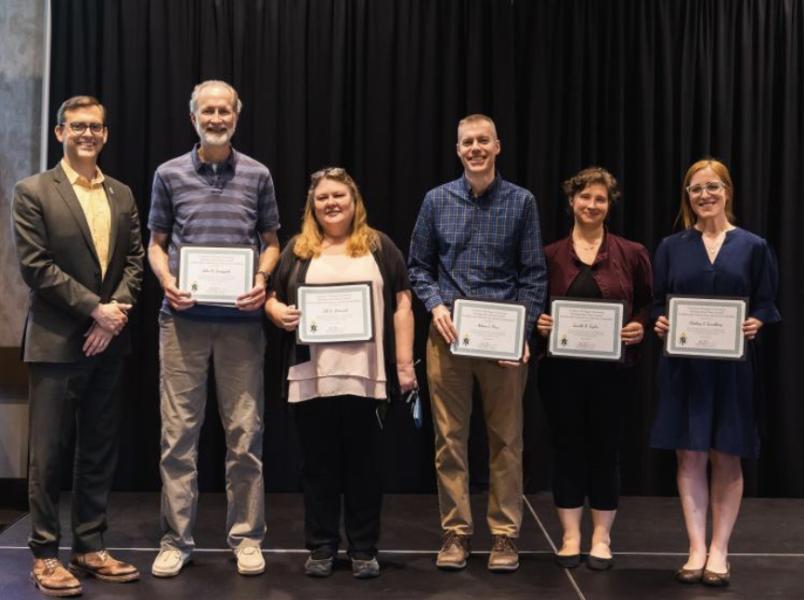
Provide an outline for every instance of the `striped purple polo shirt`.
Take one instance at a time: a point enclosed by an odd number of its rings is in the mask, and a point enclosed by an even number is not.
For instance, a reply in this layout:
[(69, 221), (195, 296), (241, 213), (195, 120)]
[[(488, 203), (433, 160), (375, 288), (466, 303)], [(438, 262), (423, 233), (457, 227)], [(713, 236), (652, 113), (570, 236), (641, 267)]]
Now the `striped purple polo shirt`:
[[(280, 225), (272, 177), (266, 166), (244, 154), (232, 150), (227, 161), (214, 168), (211, 164), (202, 162), (198, 155), (198, 142), (191, 151), (164, 163), (157, 168), (153, 182), (148, 227), (153, 232), (170, 234), (168, 254), (170, 273), (178, 275), (178, 248), (183, 244), (210, 245), (249, 245), (260, 252), (260, 233), (279, 230)], [(199, 306), (180, 312), (181, 316), (225, 319), (238, 318), (260, 318), (261, 310), (246, 312), (230, 307)], [(162, 312), (177, 314), (163, 301)]]

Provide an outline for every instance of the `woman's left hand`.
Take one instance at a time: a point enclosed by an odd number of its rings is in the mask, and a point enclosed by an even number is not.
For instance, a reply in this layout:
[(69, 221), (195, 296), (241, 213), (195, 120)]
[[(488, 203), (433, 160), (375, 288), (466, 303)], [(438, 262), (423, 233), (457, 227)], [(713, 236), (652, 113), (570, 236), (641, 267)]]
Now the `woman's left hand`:
[(747, 340), (753, 340), (756, 336), (761, 328), (765, 324), (761, 321), (753, 317), (750, 317), (743, 322), (742, 330)]
[(413, 362), (407, 362), (405, 363), (397, 363), (397, 374), (401, 393), (405, 393), (413, 389), (418, 387)]
[(634, 345), (640, 343), (644, 336), (644, 329), (642, 324), (635, 321), (633, 321), (626, 324), (621, 330), (621, 339), (625, 345)]

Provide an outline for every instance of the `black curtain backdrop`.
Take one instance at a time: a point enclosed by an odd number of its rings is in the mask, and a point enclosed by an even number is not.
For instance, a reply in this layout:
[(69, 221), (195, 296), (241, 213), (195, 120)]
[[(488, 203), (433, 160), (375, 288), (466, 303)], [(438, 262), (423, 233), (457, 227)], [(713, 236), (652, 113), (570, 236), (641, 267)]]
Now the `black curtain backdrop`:
[[(66, 97), (81, 93), (96, 94), (107, 107), (110, 141), (102, 156), (102, 169), (132, 186), (146, 223), (151, 179), (156, 165), (189, 149), (196, 139), (189, 122), (187, 102), (194, 83), (211, 78), (226, 79), (237, 88), (245, 104), (235, 139), (236, 148), (267, 164), (275, 177), (284, 240), (297, 231), (310, 172), (325, 165), (343, 165), (354, 175), (366, 197), (371, 224), (389, 234), (405, 252), (421, 200), (428, 189), (461, 173), (454, 149), (457, 120), (469, 112), (486, 112), (496, 120), (503, 150), (497, 166), (505, 177), (532, 190), (538, 201), (546, 243), (566, 235), (569, 223), (559, 183), (584, 165), (601, 164), (617, 175), (624, 193), (610, 228), (655, 250), (660, 239), (672, 232), (685, 168), (703, 155), (720, 156), (731, 168), (736, 185), (735, 208), (739, 224), (767, 238), (778, 254), (782, 276), (778, 301), (785, 322), (762, 333), (760, 410), (763, 433), (762, 458), (746, 464), (747, 494), (804, 497), (804, 409), (801, 399), (802, 279), (800, 176), (804, 167), (802, 69), (804, 65), (804, 5), (796, 0), (498, 0), (53, 0), (50, 115)], [(128, 490), (159, 489), (159, 408), (156, 316), (162, 293), (148, 272), (141, 303), (132, 320), (136, 345), (125, 379), (126, 407), (117, 488)], [(629, 494), (673, 494), (675, 457), (646, 448), (656, 391), (657, 342), (648, 334), (637, 389), (625, 399), (623, 491)], [(299, 453), (290, 413), (280, 400), (275, 331), (267, 330), (265, 470), (268, 490), (298, 490)], [(394, 407), (387, 427), (386, 488), (390, 491), (434, 491), (431, 425), (417, 432), (401, 407)], [(549, 435), (533, 380), (539, 370), (533, 365), (526, 402), (526, 483), (530, 491), (549, 487)], [(201, 490), (222, 490), (225, 447), (212, 394), (200, 449)], [(483, 429), (477, 422), (471, 447), (473, 483), (481, 489), (486, 480)], [(427, 317), (417, 305), (417, 356), (423, 356)], [(55, 164), (61, 149), (53, 142), (48, 156)]]

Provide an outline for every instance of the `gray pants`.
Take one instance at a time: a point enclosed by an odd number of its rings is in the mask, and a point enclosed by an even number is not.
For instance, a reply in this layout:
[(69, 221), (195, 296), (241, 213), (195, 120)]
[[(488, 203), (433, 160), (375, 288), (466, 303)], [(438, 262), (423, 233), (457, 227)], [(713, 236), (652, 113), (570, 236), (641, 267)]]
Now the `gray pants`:
[(209, 360), (213, 360), (219, 411), (226, 438), (227, 543), (233, 549), (243, 544), (259, 546), (265, 534), (264, 495), (262, 468), (264, 353), (265, 341), (261, 323), (252, 321), (208, 322), (160, 314), (160, 386), (162, 430), (160, 472), (163, 485), (161, 511), (162, 548), (174, 548), (189, 556), (194, 548), (193, 530), (197, 514), (197, 446), (205, 412)]

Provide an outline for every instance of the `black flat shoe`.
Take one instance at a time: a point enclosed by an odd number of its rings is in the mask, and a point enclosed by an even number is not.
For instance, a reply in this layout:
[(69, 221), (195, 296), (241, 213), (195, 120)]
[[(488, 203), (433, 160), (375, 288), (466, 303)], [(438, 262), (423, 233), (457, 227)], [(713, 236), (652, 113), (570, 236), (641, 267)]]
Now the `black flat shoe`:
[(579, 554), (569, 555), (563, 555), (555, 554), (554, 557), (555, 561), (560, 567), (568, 569), (572, 569), (578, 567), (581, 561), (581, 557), (580, 552)]
[(712, 587), (725, 587), (729, 585), (730, 581), (730, 566), (727, 562), (727, 571), (724, 573), (718, 573), (705, 569), (703, 571), (701, 581), (704, 585)]
[(603, 558), (594, 556), (590, 554), (587, 559), (587, 568), (597, 571), (604, 571), (608, 570), (612, 568), (614, 564), (614, 558)]
[(686, 584), (693, 584), (701, 582), (704, 570), (703, 568), (697, 569), (688, 569), (682, 568), (675, 572), (675, 579), (679, 582)]

